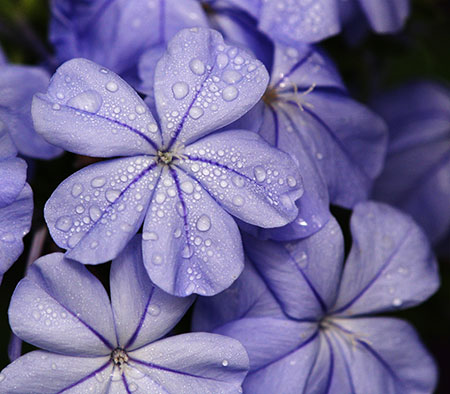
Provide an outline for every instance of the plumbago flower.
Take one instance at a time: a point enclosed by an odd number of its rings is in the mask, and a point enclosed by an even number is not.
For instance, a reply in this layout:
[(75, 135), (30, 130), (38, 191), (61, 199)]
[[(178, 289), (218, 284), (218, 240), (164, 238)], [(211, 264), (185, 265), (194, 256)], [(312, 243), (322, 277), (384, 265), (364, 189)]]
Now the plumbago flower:
[(267, 73), (263, 65), (243, 50), (225, 45), (220, 34), (208, 29), (183, 30), (173, 39), (156, 69), (155, 97), (160, 123), (159, 127), (139, 96), (114, 73), (87, 60), (77, 59), (68, 62), (59, 68), (52, 80), (47, 95), (36, 95), (33, 105), (33, 116), (37, 130), (49, 141), (72, 152), (99, 157), (127, 156), (123, 158), (94, 164), (72, 175), (59, 186), (46, 204), (45, 217), (52, 236), (58, 245), (68, 250), (67, 257), (89, 264), (102, 263), (115, 257), (143, 224), (143, 245), (144, 263), (153, 282), (169, 293), (184, 296), (194, 292), (206, 295), (214, 294), (228, 287), (239, 275), (243, 268), (243, 254), (238, 228), (230, 214), (245, 222), (263, 227), (283, 226), (297, 216), (295, 202), (302, 194), (301, 179), (297, 168), (289, 155), (271, 147), (252, 131), (234, 130), (208, 135), (213, 131), (239, 118), (259, 100), (267, 84)]
[(387, 120), (390, 130), (390, 138), (385, 168), (375, 184), (373, 195), (376, 199), (387, 202), (411, 214), (423, 228), (433, 243), (440, 241), (450, 234), (450, 91), (445, 87), (433, 82), (424, 81), (407, 84), (376, 99), (375, 108)]
[(19, 337), (45, 350), (34, 351), (21, 357), (4, 369), (0, 375), (0, 392), (5, 393), (49, 394), (58, 393), (159, 393), (163, 392), (184, 393), (229, 393), (238, 391), (248, 368), (248, 358), (241, 344), (233, 339), (218, 335), (205, 333), (193, 333), (160, 339), (172, 329), (192, 303), (193, 298), (179, 298), (168, 295), (154, 286), (145, 273), (139, 240), (135, 239), (112, 264), (110, 273), (111, 303), (101, 283), (82, 265), (64, 258), (63, 254), (57, 253), (40, 258), (31, 266), (27, 275), (18, 285), (12, 297), (9, 313), (11, 327)]
[(244, 389), (252, 393), (276, 392), (280, 386), (285, 393), (311, 392), (328, 393), (431, 393), (436, 383), (436, 367), (409, 324), (396, 318), (370, 317), (373, 313), (393, 311), (418, 304), (430, 296), (438, 287), (439, 281), (436, 264), (425, 235), (410, 218), (393, 208), (383, 204), (369, 202), (356, 205), (351, 219), (352, 247), (344, 267), (344, 247), (342, 233), (333, 217), (323, 229), (310, 237), (293, 243), (278, 243), (247, 238), (245, 243), (249, 262), (240, 278), (227, 290), (215, 297), (198, 300), (194, 317), (194, 328), (223, 334), (238, 339), (248, 350), (250, 361), (250, 372), (244, 383)]
[(34, 93), (45, 91), (49, 81), (49, 76), (47, 72), (41, 68), (36, 67), (13, 65), (7, 64), (3, 54), (0, 58), (0, 132), (8, 132), (15, 146), (21, 154), (35, 158), (45, 159), (49, 159), (58, 155), (62, 152), (60, 148), (55, 147), (49, 144), (39, 135), (34, 130), (31, 117), (31, 104)]
[(23, 251), (23, 244), (22, 239), (28, 232), (31, 226), (33, 207), (32, 191), (30, 187), (26, 182), (26, 173), (27, 167), (25, 161), (16, 157), (17, 151), (8, 133), (4, 129), (0, 131), (0, 284), (2, 280), (3, 275), (17, 259)]
[[(305, 45), (295, 47), (287, 47), (276, 45), (273, 69), (270, 83), (260, 103), (243, 119), (238, 121), (258, 131), (261, 136), (274, 146), (290, 154), (302, 170), (305, 192), (299, 206), (299, 214), (296, 220), (284, 228), (260, 232), (260, 236), (283, 240), (295, 239), (310, 235), (322, 227), (330, 218), (329, 203), (349, 208), (368, 197), (374, 179), (382, 170), (387, 142), (387, 127), (380, 117), (350, 97), (333, 64), (328, 58), (311, 46)], [(261, 119), (260, 125), (253, 119)]]
[(199, 4), (196, 0), (118, 0), (114, 1), (106, 0), (95, 0), (87, 2), (81, 2), (77, 0), (52, 0), (51, 7), (50, 40), (54, 45), (58, 60), (62, 62), (77, 57), (87, 58), (105, 66), (117, 73), (129, 76), (135, 68), (140, 57), (144, 50), (160, 45), (165, 46), (170, 39), (182, 28), (201, 26), (207, 26), (207, 22)]

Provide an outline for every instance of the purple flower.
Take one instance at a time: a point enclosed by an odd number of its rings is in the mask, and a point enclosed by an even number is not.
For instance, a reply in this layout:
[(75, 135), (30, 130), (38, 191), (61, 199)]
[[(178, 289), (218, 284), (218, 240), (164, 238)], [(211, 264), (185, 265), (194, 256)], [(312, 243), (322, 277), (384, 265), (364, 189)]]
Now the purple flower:
[(160, 44), (164, 45), (182, 28), (208, 25), (200, 6), (196, 0), (119, 0), (115, 1), (105, 0), (82, 1), (76, 0), (53, 0), (51, 8), (52, 16), (50, 28), (50, 40), (55, 47), (58, 59), (61, 62), (77, 57), (87, 58), (105, 66), (117, 73), (124, 75), (132, 74), (143, 51)]
[(26, 393), (30, 394), (71, 392), (76, 393), (132, 393), (158, 393), (162, 392), (191, 393), (226, 393), (237, 392), (246, 374), (248, 367), (248, 358), (242, 346), (236, 340), (218, 335), (205, 333), (195, 333), (180, 335), (159, 340), (172, 329), (192, 303), (193, 298), (179, 298), (168, 295), (154, 286), (149, 280), (142, 262), (140, 243), (136, 238), (111, 265), (111, 303), (102, 284), (82, 265), (64, 258), (62, 253), (56, 253), (40, 258), (31, 266), (27, 275), (18, 285), (13, 295), (9, 311), (10, 324), (16, 335), (38, 347), (45, 349), (31, 352), (21, 357), (4, 369), (0, 375), (0, 392), (5, 393)]
[[(261, 235), (280, 240), (296, 239), (310, 235), (322, 227), (330, 219), (329, 203), (350, 208), (360, 201), (367, 199), (373, 181), (382, 169), (387, 142), (387, 128), (381, 118), (349, 96), (332, 62), (324, 55), (311, 46), (305, 44), (296, 48), (277, 45), (275, 49), (275, 56), (271, 80), (262, 100), (246, 117), (248, 127), (253, 124), (263, 138), (276, 147), (290, 154), (295, 160), (302, 172), (305, 190), (299, 206), (299, 215), (295, 221), (283, 228), (268, 231), (264, 230)], [(261, 119), (261, 124), (256, 123), (254, 119)]]
[(396, 318), (372, 317), (374, 313), (395, 311), (418, 304), (430, 296), (438, 288), (439, 281), (436, 264), (425, 235), (409, 217), (384, 204), (368, 202), (356, 205), (351, 221), (353, 245), (344, 267), (344, 246), (342, 234), (336, 221), (332, 218), (323, 229), (310, 237), (293, 243), (279, 243), (249, 239), (245, 244), (250, 262), (236, 283), (217, 297), (199, 300), (194, 316), (194, 329), (209, 330), (236, 338), (247, 348), (250, 360), (250, 371), (243, 388), (252, 393), (277, 392), (277, 387), (283, 387), (283, 392), (378, 393), (431, 393), (436, 382), (436, 368), (433, 361), (420, 342), (413, 328), (407, 323)]
[(21, 154), (35, 158), (49, 159), (59, 155), (62, 150), (49, 144), (39, 135), (35, 131), (32, 124), (31, 113), (31, 104), (34, 93), (45, 91), (49, 81), (49, 76), (43, 69), (36, 67), (13, 65), (9, 65), (4, 61), (0, 61), (0, 132), (6, 130), (9, 134), (15, 146)]
[(22, 239), (28, 232), (31, 226), (33, 207), (32, 191), (30, 187), (26, 182), (26, 173), (27, 167), (25, 161), (16, 157), (16, 149), (8, 132), (4, 129), (0, 131), (0, 284), (2, 280), (3, 275), (17, 259), (23, 251), (23, 244)]
[(424, 229), (431, 241), (435, 243), (449, 235), (450, 221), (450, 91), (443, 86), (430, 82), (416, 82), (397, 89), (378, 98), (374, 106), (386, 120), (390, 129), (390, 138), (385, 168), (377, 180), (373, 194), (374, 198), (387, 202), (409, 213)]
[(87, 60), (76, 59), (61, 66), (53, 78), (46, 95), (37, 95), (33, 104), (33, 116), (37, 130), (49, 141), (72, 152), (99, 157), (129, 156), (92, 165), (71, 176), (58, 187), (46, 204), (45, 217), (52, 236), (58, 245), (68, 250), (67, 257), (89, 264), (101, 263), (116, 257), (142, 225), (144, 263), (153, 282), (169, 293), (184, 296), (194, 292), (209, 295), (222, 291), (238, 277), (243, 268), (243, 255), (239, 231), (230, 214), (245, 222), (263, 227), (283, 226), (297, 216), (295, 202), (302, 194), (301, 178), (295, 165), (289, 155), (271, 147), (252, 131), (235, 130), (207, 135), (240, 117), (256, 103), (264, 92), (268, 78), (265, 67), (243, 50), (225, 45), (219, 33), (205, 28), (181, 31), (172, 41), (156, 69), (155, 97), (160, 126), (137, 94), (114, 73)]

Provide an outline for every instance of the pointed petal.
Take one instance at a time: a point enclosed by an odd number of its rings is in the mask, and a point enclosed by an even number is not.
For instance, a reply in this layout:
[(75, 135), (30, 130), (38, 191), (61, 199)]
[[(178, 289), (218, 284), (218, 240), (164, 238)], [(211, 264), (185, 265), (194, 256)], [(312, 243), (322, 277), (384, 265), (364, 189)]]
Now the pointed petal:
[(150, 156), (137, 156), (135, 157), (104, 161), (90, 165), (74, 174), (61, 183), (47, 202), (44, 211), (45, 218), (52, 237), (59, 246), (68, 250), (67, 256), (83, 263), (92, 264), (102, 263), (115, 258), (138, 230), (144, 219), (151, 194), (159, 176), (158, 168), (155, 161)]
[(105, 393), (107, 389), (109, 378), (112, 368), (108, 357), (86, 358), (88, 357), (73, 357), (40, 351), (33, 351), (21, 357), (4, 369), (1, 374), (0, 389), (1, 393), (16, 394), (40, 394), (44, 393), (51, 394), (56, 394), (64, 392), (77, 393), (85, 393), (89, 392), (100, 393)]
[(192, 297), (182, 298), (172, 296), (155, 287), (149, 279), (143, 263), (141, 245), (142, 239), (140, 235), (134, 238), (117, 258), (113, 262), (111, 268), (111, 299), (117, 333), (120, 346), (130, 351), (148, 344), (162, 337), (175, 326), (190, 306), (194, 300)]
[(316, 42), (332, 35), (337, 34), (340, 30), (339, 11), (337, 2), (334, 0), (320, 0), (300, 2), (293, 0), (271, 0), (263, 3), (259, 21), (259, 27), (275, 41), (279, 41), (287, 45), (294, 45), (298, 42)]
[(144, 374), (146, 378), (133, 380), (136, 386), (144, 388), (143, 392), (156, 392), (145, 390), (145, 384), (152, 384), (159, 383), (162, 392), (179, 393), (234, 393), (238, 391), (248, 370), (248, 357), (242, 345), (234, 339), (219, 335), (203, 333), (192, 333), (172, 337), (159, 341), (137, 350), (129, 353), (131, 368), (136, 370), (127, 372), (127, 379), (131, 380), (132, 373), (140, 372), (139, 378)]
[(34, 129), (31, 117), (31, 106), (33, 95), (36, 93), (45, 91), (48, 85), (50, 79), (48, 73), (39, 67), (33, 67), (10, 65), (1, 68), (0, 77), (0, 118), (6, 127), (19, 151), (24, 155), (37, 158), (48, 159), (52, 158), (60, 154), (62, 150), (46, 142)]
[(374, 394), (381, 393), (409, 393), (422, 394), (434, 392), (437, 381), (437, 369), (433, 360), (421, 343), (413, 327), (404, 321), (390, 318), (357, 318), (353, 319), (338, 319), (334, 321), (348, 333), (343, 335), (343, 331), (339, 330), (340, 334), (334, 342), (338, 345), (345, 358), (354, 388), (354, 392)]
[(0, 209), (0, 283), (3, 275), (17, 259), (23, 251), (23, 243), (22, 238), (30, 231), (33, 209), (33, 195), (30, 187), (27, 183), (14, 202), (7, 206)]
[(354, 315), (372, 313), (410, 307), (422, 302), (435, 292), (439, 284), (439, 279), (436, 262), (431, 250), (427, 238), (419, 227), (410, 217), (391, 207), (380, 203), (368, 202), (356, 205), (351, 221), (351, 230), (353, 238), (353, 245), (344, 269), (339, 296), (334, 309), (337, 314)]
[(112, 311), (107, 293), (99, 281), (82, 265), (76, 262), (65, 259), (60, 252), (42, 257), (31, 265), (26, 277), (20, 281), (13, 295), (9, 310), (9, 317), (11, 326), (15, 334), (25, 341), (48, 350), (69, 355), (90, 356), (109, 355), (116, 344)]
[(240, 274), (243, 268), (243, 254), (240, 236), (236, 223), (217, 203), (199, 183), (179, 169), (164, 172), (156, 189), (144, 224), (143, 243), (144, 264), (151, 279), (158, 287), (171, 294), (179, 296), (185, 296), (195, 293), (205, 295), (213, 295), (226, 289)]
[(170, 147), (177, 141), (183, 144), (191, 142), (238, 119), (255, 105), (263, 94), (268, 82), (268, 75), (263, 65), (244, 50), (226, 45), (218, 32), (208, 29), (199, 28), (180, 31), (170, 42), (166, 53), (158, 63), (155, 74), (155, 94), (158, 113), (162, 123), (165, 145)]
[(398, 0), (394, 1), (386, 0), (359, 0), (359, 4), (362, 9), (372, 28), (379, 33), (394, 33), (399, 31), (403, 26), (410, 12), (410, 0)]
[(23, 188), (26, 182), (26, 173), (27, 165), (25, 161), (19, 158), (15, 157), (0, 161), (0, 209), (13, 203)]
[(32, 109), (33, 120), (36, 129), (48, 142), (72, 152), (90, 156), (101, 157), (128, 156), (145, 153), (154, 153), (160, 142), (157, 125), (152, 115), (143, 101), (135, 91), (124, 81), (114, 73), (86, 59), (73, 59), (63, 64), (52, 77), (47, 94), (37, 94), (33, 100)]
[(215, 134), (202, 139), (186, 148), (185, 153), (188, 159), (181, 163), (181, 167), (198, 179), (211, 195), (215, 197), (229, 213), (246, 222), (263, 227), (278, 227), (286, 224), (296, 218), (298, 212), (295, 202), (303, 193), (301, 178), (299, 171), (289, 155), (271, 147), (255, 133), (239, 130), (233, 130)]
[(296, 242), (280, 243), (269, 241), (262, 241), (249, 237), (244, 238), (245, 249), (249, 258), (253, 263), (270, 290), (282, 307), (284, 312), (295, 319), (319, 319), (335, 304), (344, 257), (344, 243), (342, 233), (336, 221), (333, 217), (323, 229), (311, 236)]

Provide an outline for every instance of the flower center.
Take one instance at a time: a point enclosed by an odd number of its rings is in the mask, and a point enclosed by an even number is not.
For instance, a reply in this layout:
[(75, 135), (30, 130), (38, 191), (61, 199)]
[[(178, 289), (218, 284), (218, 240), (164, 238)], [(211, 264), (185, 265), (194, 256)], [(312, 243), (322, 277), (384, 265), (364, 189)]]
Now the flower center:
[(173, 160), (174, 156), (173, 152), (169, 151), (158, 151), (157, 155), (157, 159), (158, 163), (166, 165), (169, 165)]
[(201, 2), (201, 5), (205, 13), (209, 16), (214, 15), (216, 12), (210, 3), (206, 2)]
[(277, 89), (269, 86), (263, 96), (262, 99), (266, 105), (270, 105), (269, 106), (275, 102), (279, 99), (277, 91)]
[(127, 363), (128, 361), (128, 356), (124, 349), (123, 349), (119, 347), (115, 349), (114, 349), (111, 354), (111, 360), (113, 361), (114, 365), (119, 367), (121, 371)]

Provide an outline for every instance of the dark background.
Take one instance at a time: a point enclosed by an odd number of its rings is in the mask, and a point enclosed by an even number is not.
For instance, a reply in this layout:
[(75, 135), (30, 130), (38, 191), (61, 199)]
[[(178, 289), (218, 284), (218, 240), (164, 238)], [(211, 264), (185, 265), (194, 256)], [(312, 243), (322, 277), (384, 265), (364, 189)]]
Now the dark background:
[[(343, 35), (326, 40), (322, 45), (335, 60), (344, 79), (355, 97), (366, 102), (373, 94), (415, 79), (432, 79), (450, 85), (450, 0), (412, 0), (412, 13), (404, 30), (396, 36), (383, 36), (370, 34), (357, 45), (349, 45)], [(0, 370), (8, 364), (7, 349), (10, 336), (7, 313), (10, 297), (17, 283), (23, 275), (34, 232), (44, 226), (42, 210), (45, 202), (58, 184), (75, 171), (88, 163), (89, 159), (67, 153), (61, 157), (49, 162), (39, 161), (29, 162), (30, 183), (34, 192), (35, 209), (32, 229), (25, 239), (25, 250), (22, 256), (5, 275), (0, 290)], [(48, 22), (48, 2), (41, 0), (0, 0), (0, 42), (12, 63), (37, 64), (44, 58), (51, 58), (51, 48), (46, 41)], [(440, 290), (426, 302), (418, 307), (394, 314), (410, 321), (417, 329), (423, 341), (436, 360), (440, 370), (440, 378), (437, 393), (450, 394), (450, 244), (442, 244), (439, 250), (446, 251), (447, 258), (439, 257), (442, 284)], [(334, 212), (347, 234), (347, 240), (349, 245), (348, 228), (349, 212), (333, 207)], [(91, 268), (107, 286), (108, 264)], [(42, 254), (59, 250), (47, 235)], [(180, 332), (189, 330), (189, 313), (180, 323), (176, 330)], [(30, 345), (25, 345), (24, 352), (31, 349)]]

